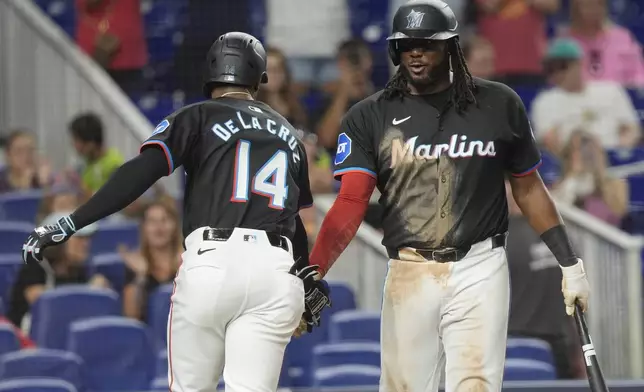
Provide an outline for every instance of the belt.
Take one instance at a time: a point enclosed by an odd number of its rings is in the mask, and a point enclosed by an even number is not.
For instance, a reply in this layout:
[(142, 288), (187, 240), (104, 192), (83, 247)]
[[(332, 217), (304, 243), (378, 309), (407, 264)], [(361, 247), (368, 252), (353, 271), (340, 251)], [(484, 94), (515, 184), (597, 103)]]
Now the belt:
[[(414, 251), (425, 259), (435, 261), (441, 263), (459, 261), (465, 257), (470, 250), (472, 245), (456, 248), (451, 247), (447, 248), (421, 249), (414, 249)], [(506, 233), (491, 236), (492, 248), (493, 249), (506, 245)], [(390, 257), (394, 259), (398, 259), (400, 258), (397, 250), (396, 249)]]
[[(203, 241), (226, 241), (232, 236), (234, 229), (208, 228), (203, 231)], [(286, 237), (273, 233), (266, 232), (269, 242), (272, 246), (280, 248), (290, 252), (288, 241)]]

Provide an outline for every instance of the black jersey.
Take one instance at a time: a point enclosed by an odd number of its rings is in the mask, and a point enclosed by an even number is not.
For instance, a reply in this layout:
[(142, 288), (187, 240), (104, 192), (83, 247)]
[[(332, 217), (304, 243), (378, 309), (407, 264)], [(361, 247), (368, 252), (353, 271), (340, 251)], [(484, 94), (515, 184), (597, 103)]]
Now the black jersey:
[(515, 92), (503, 84), (478, 79), (477, 105), (469, 105), (464, 114), (458, 114), (448, 103), (449, 91), (430, 96), (406, 96), (402, 99), (379, 99), (380, 92), (362, 101), (350, 109), (343, 120), (338, 141), (334, 174), (337, 178), (346, 173), (356, 171), (375, 176), (381, 194), (380, 203), (383, 208), (384, 245), (391, 250), (406, 246), (421, 248), (456, 247), (467, 246), (508, 230), (508, 216), (504, 182), (506, 171), (515, 176), (527, 175), (537, 169), (541, 160), (523, 103)]
[(171, 173), (180, 166), (184, 167), (186, 178), (183, 213), (183, 233), (185, 237), (199, 227), (231, 228), (238, 227), (257, 229), (281, 234), (292, 238), (295, 228), (295, 217), (300, 208), (309, 206), (313, 203), (308, 176), (308, 162), (305, 150), (292, 125), (263, 102), (224, 98), (219, 98), (202, 102), (182, 108), (162, 121), (142, 147), (157, 145), (165, 151)]

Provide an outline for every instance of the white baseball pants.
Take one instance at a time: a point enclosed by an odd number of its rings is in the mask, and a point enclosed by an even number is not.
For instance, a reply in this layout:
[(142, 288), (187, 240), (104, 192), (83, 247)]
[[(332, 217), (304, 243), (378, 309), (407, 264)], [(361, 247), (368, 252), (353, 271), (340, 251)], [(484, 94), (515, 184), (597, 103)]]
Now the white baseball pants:
[(501, 392), (506, 347), (510, 289), (505, 247), (492, 248), (492, 241), (488, 239), (474, 245), (465, 258), (457, 262), (441, 263), (426, 260), (414, 251), (400, 251), (399, 257), (404, 260), (390, 260), (384, 291), (381, 332), (382, 368), (379, 392), (438, 392), (442, 369), (445, 368), (445, 392)]
[(183, 261), (176, 278), (168, 324), (168, 342), (169, 380), (171, 392), (199, 392), (214, 391), (223, 372), (227, 392), (272, 392), (277, 388), (285, 348), (299, 322), (304, 310), (304, 296), (302, 280), (288, 273), (294, 261), (291, 253), (271, 245), (264, 231), (237, 228), (227, 241), (204, 241), (203, 234), (204, 228), (199, 228), (186, 238), (186, 251), (182, 254)]

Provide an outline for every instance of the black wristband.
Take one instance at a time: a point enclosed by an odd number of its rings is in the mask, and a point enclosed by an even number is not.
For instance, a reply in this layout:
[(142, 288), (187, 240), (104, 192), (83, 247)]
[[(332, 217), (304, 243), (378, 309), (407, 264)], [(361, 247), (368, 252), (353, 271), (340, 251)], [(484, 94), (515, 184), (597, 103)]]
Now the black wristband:
[(564, 225), (560, 224), (547, 230), (540, 236), (542, 240), (548, 247), (562, 267), (567, 267), (575, 265), (577, 262), (577, 258), (565, 229)]

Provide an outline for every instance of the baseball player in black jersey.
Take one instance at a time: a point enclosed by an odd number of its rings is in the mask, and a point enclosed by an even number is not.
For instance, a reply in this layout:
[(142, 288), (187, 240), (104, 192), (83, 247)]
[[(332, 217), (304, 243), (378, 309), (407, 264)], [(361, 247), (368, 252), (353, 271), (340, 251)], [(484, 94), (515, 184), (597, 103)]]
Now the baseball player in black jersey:
[(384, 243), (391, 258), (384, 289), (381, 332), (382, 363), (381, 392), (418, 392), (437, 391), (443, 366), (445, 366), (445, 391), (500, 391), (503, 377), (510, 291), (505, 246), (508, 216), (504, 179), (509, 175), (514, 197), (529, 222), (557, 258), (563, 273), (563, 297), (568, 314), (572, 314), (576, 300), (586, 310), (589, 288), (582, 261), (575, 255), (559, 215), (537, 171), (541, 161), (524, 106), (515, 92), (503, 84), (474, 78), (469, 73), (459, 44), (456, 19), (451, 9), (440, 0), (412, 0), (401, 6), (395, 15), (392, 35), (388, 38), (391, 61), (400, 67), (384, 89), (352, 107), (343, 119), (335, 162), (335, 177), (341, 179), (341, 191), (324, 220), (310, 257), (310, 263), (320, 265), (322, 274), (328, 270), (356, 233), (375, 186), (381, 191), (380, 203), (383, 208)]
[(54, 225), (36, 228), (23, 245), (23, 258), (26, 263), (40, 262), (43, 249), (64, 242), (76, 231), (129, 205), (160, 178), (182, 165), (187, 175), (183, 211), (184, 254), (176, 279), (168, 325), (169, 390), (179, 392), (214, 391), (223, 371), (227, 391), (267, 391), (276, 389), (285, 347), (304, 314), (308, 329), (318, 323), (320, 310), (328, 303), (326, 286), (314, 277), (316, 268), (305, 265), (299, 271), (295, 266), (293, 255), (307, 256), (306, 232), (297, 211), (312, 204), (306, 152), (291, 125), (267, 105), (254, 99), (260, 84), (266, 82), (266, 56), (263, 46), (256, 38), (244, 33), (229, 33), (220, 37), (212, 46), (207, 57), (208, 74), (204, 87), (205, 101), (181, 109), (164, 119), (143, 144), (139, 155), (122, 166), (102, 188), (83, 206)]

